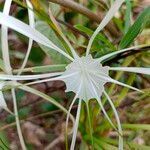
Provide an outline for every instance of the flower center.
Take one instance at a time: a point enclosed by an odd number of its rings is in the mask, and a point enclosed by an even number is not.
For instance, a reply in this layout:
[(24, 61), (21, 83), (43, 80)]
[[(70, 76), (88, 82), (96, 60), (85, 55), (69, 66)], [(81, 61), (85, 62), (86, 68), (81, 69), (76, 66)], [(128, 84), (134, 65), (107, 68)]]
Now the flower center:
[(106, 67), (104, 67), (98, 62), (94, 59), (93, 59), (91, 55), (87, 55), (89, 56), (85, 56), (76, 59), (66, 67), (66, 71), (63, 74), (64, 78), (63, 80), (66, 84), (67, 90), (66, 88), (66, 92), (72, 91), (76, 94), (78, 98), (85, 100), (88, 100), (93, 98), (97, 98), (101, 96), (103, 92), (104, 88), (104, 84), (108, 81), (104, 79), (106, 78), (104, 77), (109, 77), (108, 74), (109, 69), (106, 65)]

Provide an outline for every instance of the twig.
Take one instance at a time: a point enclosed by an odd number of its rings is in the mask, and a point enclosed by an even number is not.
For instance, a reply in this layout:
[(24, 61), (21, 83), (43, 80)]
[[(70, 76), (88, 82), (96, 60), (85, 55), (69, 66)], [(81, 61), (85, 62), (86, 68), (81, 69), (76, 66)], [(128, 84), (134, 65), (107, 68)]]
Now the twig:
[[(89, 18), (89, 19), (94, 21), (98, 23), (100, 23), (102, 21), (103, 17), (102, 16), (104, 15), (98, 15), (92, 12), (87, 8), (82, 5), (79, 4), (71, 0), (48, 0), (51, 2), (59, 4), (63, 6), (64, 7), (68, 8), (72, 10), (80, 13), (84, 15)], [(114, 22), (110, 22), (106, 27), (107, 30), (115, 37), (119, 37), (120, 35), (120, 34), (115, 27), (113, 23)]]

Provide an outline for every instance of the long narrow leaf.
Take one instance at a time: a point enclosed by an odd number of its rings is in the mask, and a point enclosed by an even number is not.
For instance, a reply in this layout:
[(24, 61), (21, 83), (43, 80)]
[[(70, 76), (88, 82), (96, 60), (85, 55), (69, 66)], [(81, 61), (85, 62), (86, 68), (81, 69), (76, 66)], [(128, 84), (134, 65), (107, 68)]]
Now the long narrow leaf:
[[(66, 66), (68, 65), (64, 64), (59, 64), (57, 65), (52, 65), (38, 66), (27, 68), (23, 69), (22, 72), (30, 72), (39, 73), (54, 72), (64, 71)], [(20, 70), (21, 69), (17, 69), (12, 71), (15, 73), (18, 73)], [(2, 66), (2, 68), (3, 68), (2, 64), (0, 67)]]
[(125, 34), (128, 30), (131, 24), (130, 25), (131, 21), (130, 19), (131, 17), (131, 9), (132, 5), (131, 7), (131, 1), (129, 0), (125, 0), (126, 4), (126, 8), (125, 17), (125, 23), (124, 32)]
[(150, 7), (146, 8), (145, 9), (139, 16), (136, 20), (134, 24), (130, 27), (127, 33), (125, 34), (120, 43), (119, 46), (120, 49), (125, 48), (131, 44), (137, 36), (142, 30), (143, 28), (150, 19)]
[(122, 124), (122, 127), (126, 129), (138, 130), (142, 129), (140, 130), (150, 130), (150, 125), (148, 124)]

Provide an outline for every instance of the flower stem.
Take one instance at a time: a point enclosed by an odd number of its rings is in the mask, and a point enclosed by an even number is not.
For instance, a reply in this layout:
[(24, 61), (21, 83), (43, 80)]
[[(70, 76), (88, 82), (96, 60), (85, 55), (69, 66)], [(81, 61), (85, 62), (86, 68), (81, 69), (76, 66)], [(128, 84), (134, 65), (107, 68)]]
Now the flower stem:
[(11, 91), (13, 99), (14, 110), (16, 123), (17, 129), (18, 134), (20, 142), (22, 149), (22, 150), (26, 150), (26, 148), (25, 144), (21, 130), (21, 128), (18, 114), (17, 103), (16, 98), (15, 89), (12, 89)]
[(91, 124), (91, 120), (89, 108), (89, 104), (87, 100), (86, 105), (88, 118), (89, 127), (91, 140), (92, 142), (92, 150), (94, 149), (94, 145), (93, 134), (93, 129)]

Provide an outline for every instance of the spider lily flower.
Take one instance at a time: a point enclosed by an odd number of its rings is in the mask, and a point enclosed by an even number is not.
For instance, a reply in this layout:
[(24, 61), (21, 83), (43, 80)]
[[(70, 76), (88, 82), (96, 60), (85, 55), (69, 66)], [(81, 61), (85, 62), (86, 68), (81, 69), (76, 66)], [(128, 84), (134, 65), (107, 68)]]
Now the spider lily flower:
[[(76, 100), (79, 99), (79, 103), (77, 112), (76, 119), (73, 129), (73, 136), (71, 146), (71, 150), (73, 150), (75, 145), (77, 131), (80, 114), (82, 100), (86, 101), (86, 102), (93, 98), (96, 99), (101, 108), (102, 111), (109, 122), (114, 128), (114, 129), (119, 131), (119, 150), (123, 150), (123, 138), (121, 125), (118, 114), (114, 105), (109, 96), (105, 90), (105, 84), (109, 82), (117, 84), (137, 91), (142, 93), (142, 91), (136, 88), (126, 84), (113, 79), (109, 75), (109, 71), (124, 71), (129, 72), (140, 73), (150, 75), (150, 68), (130, 67), (111, 67), (102, 65), (104, 61), (111, 57), (121, 53), (129, 51), (132, 49), (143, 47), (144, 46), (137, 46), (116, 51), (96, 59), (92, 58), (90, 51), (91, 46), (96, 36), (106, 25), (111, 19), (120, 7), (124, 0), (116, 0), (114, 4), (110, 9), (107, 14), (94, 33), (91, 38), (87, 47), (86, 55), (81, 57), (78, 56), (74, 49), (71, 49), (73, 55), (71, 56), (62, 50), (53, 43), (46, 37), (35, 29), (24, 23), (10, 16), (0, 12), (0, 24), (8, 27), (28, 37), (33, 40), (58, 52), (71, 61), (67, 66), (65, 71), (63, 72), (50, 73), (37, 75), (8, 75), (0, 74), (0, 80), (9, 80), (13, 81), (26, 80), (33, 80), (40, 79), (37, 81), (30, 82), (25, 85), (30, 85), (44, 82), (60, 80), (65, 82), (66, 86), (66, 92), (71, 91), (75, 93), (75, 96), (69, 108), (69, 109), (66, 121), (66, 125), (67, 127), (69, 115), (72, 107)], [(101, 99), (102, 94), (104, 94), (113, 110), (117, 123), (117, 128), (107, 114), (102, 104)]]
[[(102, 66), (101, 62), (97, 59), (93, 59), (91, 55), (87, 55), (89, 56), (84, 56), (80, 58), (80, 57), (76, 59), (67, 66), (65, 71), (63, 72), (54, 73), (50, 73), (38, 75), (8, 75), (0, 74), (0, 80), (9, 80), (13, 81), (18, 80), (18, 81), (23, 80), (31, 80), (42, 79), (37, 81), (27, 83), (27, 85), (30, 85), (44, 82), (60, 80), (65, 82), (67, 88), (65, 92), (72, 91), (76, 94), (69, 108), (69, 112), (67, 116), (67, 125), (68, 123), (68, 119), (70, 114), (69, 114), (73, 105), (78, 98), (79, 100), (79, 105), (78, 107), (76, 121), (74, 125), (73, 133), (73, 138), (71, 148), (72, 149), (74, 148), (76, 133), (77, 135), (77, 129), (79, 118), (81, 106), (81, 102), (82, 100), (87, 101), (93, 98), (95, 98), (98, 102), (104, 114), (112, 126), (117, 130), (117, 129), (107, 114), (103, 106), (100, 98), (103, 93), (105, 95), (113, 110), (118, 124), (118, 128), (120, 136), (122, 135), (122, 131), (120, 121), (116, 110), (114, 105), (104, 88), (104, 85), (108, 82), (115, 83), (122, 86), (130, 88), (130, 89), (142, 92), (142, 91), (136, 88), (120, 82), (113, 79), (109, 76), (109, 71), (111, 70), (118, 71), (125, 71), (129, 72), (140, 73), (148, 75), (150, 75), (150, 68), (130, 67), (114, 67)], [(130, 48), (111, 53), (111, 56), (113, 56), (124, 51), (128, 51), (134, 47)], [(102, 60), (106, 60), (103, 58), (109, 58), (110, 54), (108, 54), (100, 58)], [(122, 143), (122, 137), (121, 136), (119, 140), (120, 145), (124, 145)]]

